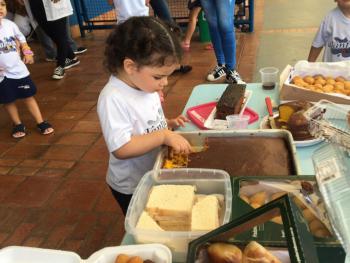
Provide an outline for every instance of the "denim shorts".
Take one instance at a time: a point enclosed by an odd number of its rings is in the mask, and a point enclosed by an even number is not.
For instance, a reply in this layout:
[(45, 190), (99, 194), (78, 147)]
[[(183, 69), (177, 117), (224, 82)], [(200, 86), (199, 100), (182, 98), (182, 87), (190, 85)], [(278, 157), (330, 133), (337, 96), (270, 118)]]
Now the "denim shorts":
[(0, 104), (5, 104), (13, 102), (17, 100), (18, 99), (22, 99), (30, 97), (35, 95), (36, 93), (36, 87), (32, 80), (31, 80), (30, 76), (29, 76), (19, 79), (13, 79), (5, 77), (4, 78), (0, 83)]

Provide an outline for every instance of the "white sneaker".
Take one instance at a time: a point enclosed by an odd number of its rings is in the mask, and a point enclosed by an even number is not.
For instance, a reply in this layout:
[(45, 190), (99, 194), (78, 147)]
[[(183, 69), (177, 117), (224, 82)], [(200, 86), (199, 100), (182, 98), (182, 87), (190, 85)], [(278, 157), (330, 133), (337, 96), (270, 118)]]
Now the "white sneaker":
[(207, 76), (207, 80), (210, 81), (215, 81), (222, 78), (222, 77), (226, 76), (225, 68), (226, 67), (222, 66), (217, 65)]
[(234, 70), (230, 70), (226, 69), (226, 82), (229, 83), (245, 84), (245, 83), (242, 79), (238, 72), (237, 71), (233, 69)]

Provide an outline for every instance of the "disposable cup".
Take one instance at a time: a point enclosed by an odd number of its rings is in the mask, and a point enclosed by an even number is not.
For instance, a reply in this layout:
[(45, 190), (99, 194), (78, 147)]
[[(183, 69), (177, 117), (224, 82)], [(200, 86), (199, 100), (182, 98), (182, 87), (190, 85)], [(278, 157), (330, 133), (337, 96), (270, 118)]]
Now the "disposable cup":
[(250, 116), (244, 115), (240, 115), (236, 114), (234, 115), (230, 115), (226, 116), (226, 119), (228, 123), (228, 129), (246, 129), (248, 125), (249, 117)]
[(265, 67), (260, 69), (261, 79), (263, 89), (268, 89), (266, 90), (273, 89), (274, 89), (277, 83), (278, 77), (278, 72), (279, 72), (278, 68), (272, 67)]

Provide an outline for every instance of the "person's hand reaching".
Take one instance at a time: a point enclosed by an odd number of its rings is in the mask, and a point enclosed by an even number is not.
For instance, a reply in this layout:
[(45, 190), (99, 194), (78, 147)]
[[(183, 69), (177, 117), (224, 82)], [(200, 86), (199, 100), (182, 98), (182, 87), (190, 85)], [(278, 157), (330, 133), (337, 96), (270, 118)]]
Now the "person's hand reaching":
[(189, 122), (189, 119), (186, 117), (182, 115), (181, 115), (177, 116), (177, 117), (173, 119), (169, 119), (167, 122), (168, 126), (170, 129), (177, 128), (181, 126), (182, 127), (184, 127), (186, 122)]
[(181, 135), (169, 130), (165, 130), (165, 133), (164, 144), (173, 148), (175, 153), (181, 153), (188, 154), (192, 152), (192, 149), (190, 143), (182, 136)]

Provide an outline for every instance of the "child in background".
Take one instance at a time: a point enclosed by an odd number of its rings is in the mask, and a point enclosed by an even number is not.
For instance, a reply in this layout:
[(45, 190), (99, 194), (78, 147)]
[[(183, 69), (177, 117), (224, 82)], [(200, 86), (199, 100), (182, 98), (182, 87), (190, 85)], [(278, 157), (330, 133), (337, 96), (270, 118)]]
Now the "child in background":
[(133, 193), (142, 176), (153, 167), (161, 145), (167, 145), (174, 148), (175, 152), (186, 153), (191, 152), (191, 146), (182, 136), (167, 129), (183, 126), (188, 119), (181, 115), (174, 119), (169, 120), (165, 119), (158, 94), (168, 83), (167, 79), (178, 66), (182, 56), (181, 46), (176, 37), (163, 22), (153, 17), (132, 17), (116, 27), (108, 37), (105, 53), (105, 65), (111, 74), (110, 79), (101, 92), (98, 101), (97, 110), (103, 134), (110, 154), (108, 171), (106, 180), (111, 189), (113, 195), (125, 215)]
[(322, 22), (312, 44), (308, 58), (308, 62), (315, 62), (317, 59), (324, 46), (325, 48), (323, 58), (323, 62), (335, 62), (339, 61), (350, 60), (350, 0), (335, 0), (337, 7), (327, 14), (327, 15)]
[(151, 0), (131, 0), (133, 1), (127, 0), (108, 0), (109, 5), (114, 5), (114, 6), (116, 10), (117, 18), (117, 24), (121, 24), (122, 23), (129, 18), (133, 16), (148, 16), (149, 14), (149, 1)]
[[(182, 42), (182, 47), (184, 51), (189, 51), (190, 49), (190, 45), (193, 34), (196, 28), (197, 20), (199, 13), (200, 15), (201, 8), (202, 10), (200, 0), (189, 0), (188, 3), (188, 8), (190, 11), (189, 16), (189, 20), (186, 31), (185, 36)], [(213, 48), (212, 44), (208, 44), (205, 48), (207, 50), (212, 50)]]
[[(1, 77), (0, 88), (0, 104), (4, 104), (5, 109), (7, 110), (14, 125), (12, 132), (12, 136), (15, 138), (20, 138), (25, 136), (26, 134), (25, 126), (21, 122), (15, 102), (18, 99), (24, 99), (25, 104), (37, 123), (37, 126), (42, 134), (49, 134), (54, 131), (51, 125), (47, 122), (43, 120), (39, 107), (34, 97), (36, 92), (36, 88), (29, 75), (29, 72), (25, 64), (31, 64), (34, 62), (33, 57), (33, 53), (27, 44), (25, 38), (15, 23), (5, 18), (7, 12), (5, 0), (0, 0), (0, 41), (2, 44), (0, 48), (0, 73)], [(21, 60), (19, 48), (20, 48), (23, 54), (23, 61)]]

